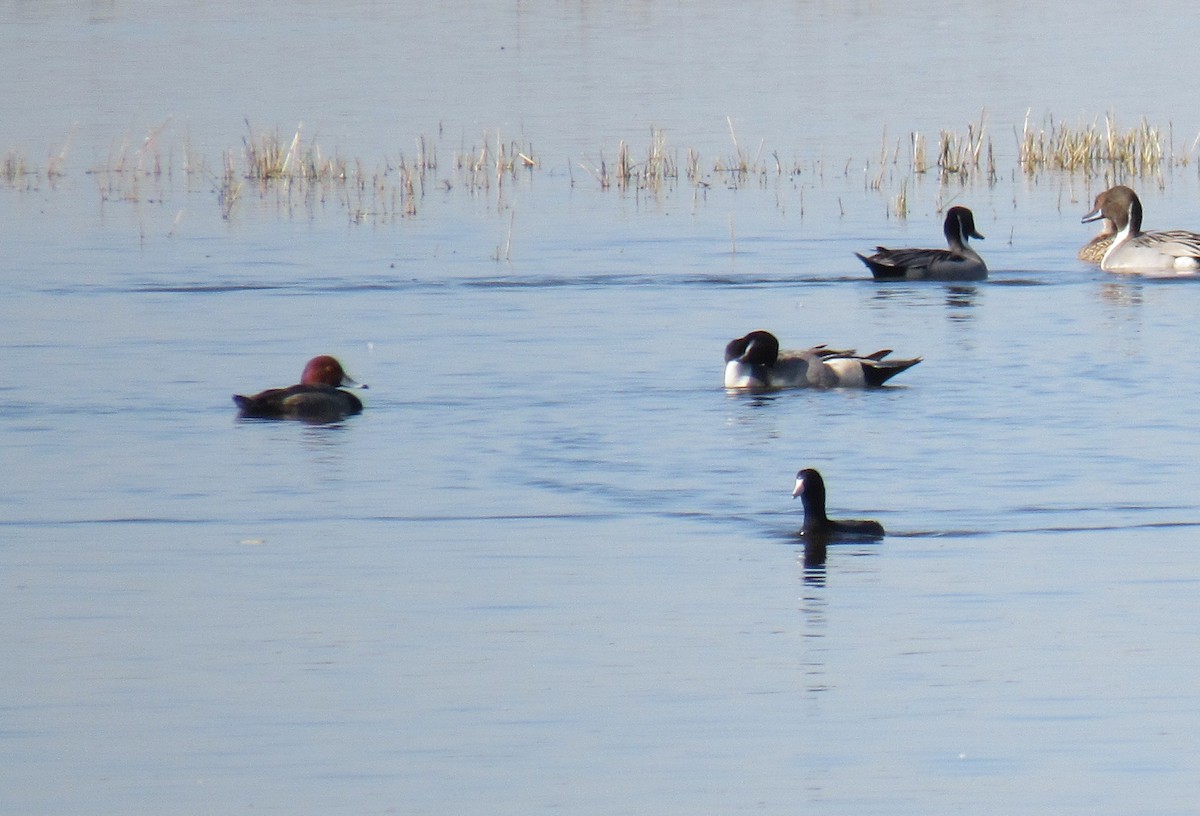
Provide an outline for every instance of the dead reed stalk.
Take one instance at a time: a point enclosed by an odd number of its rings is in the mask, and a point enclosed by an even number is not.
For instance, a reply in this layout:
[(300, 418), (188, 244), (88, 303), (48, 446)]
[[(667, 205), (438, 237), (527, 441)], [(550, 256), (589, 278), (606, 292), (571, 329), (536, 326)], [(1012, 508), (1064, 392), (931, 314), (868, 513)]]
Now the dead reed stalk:
[(1075, 126), (1055, 122), (1052, 117), (1047, 117), (1040, 128), (1032, 127), (1028, 111), (1018, 140), (1018, 161), (1025, 174), (1032, 174), (1046, 169), (1080, 172), (1089, 175), (1103, 173), (1115, 176), (1141, 177), (1157, 175), (1170, 164), (1186, 165), (1196, 145), (1178, 156), (1172, 147), (1164, 148), (1164, 138), (1159, 128), (1152, 126), (1144, 119), (1136, 126), (1127, 130), (1120, 129), (1112, 112), (1106, 115), (1102, 126), (1096, 122)]

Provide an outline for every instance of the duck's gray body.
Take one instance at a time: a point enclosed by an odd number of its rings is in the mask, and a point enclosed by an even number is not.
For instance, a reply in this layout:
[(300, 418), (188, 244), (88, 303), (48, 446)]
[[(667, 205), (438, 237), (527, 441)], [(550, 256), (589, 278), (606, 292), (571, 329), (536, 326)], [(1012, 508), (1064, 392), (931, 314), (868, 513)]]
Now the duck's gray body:
[(729, 342), (726, 347), (724, 382), (726, 388), (760, 390), (809, 387), (822, 388), (880, 386), (893, 376), (920, 362), (920, 358), (885, 360), (892, 351), (885, 349), (863, 357), (850, 350), (834, 350), (820, 345), (804, 351), (780, 351), (777, 338), (768, 331), (758, 330)]
[(1083, 223), (1104, 219), (1111, 220), (1117, 232), (1100, 261), (1101, 268), (1107, 271), (1139, 273), (1173, 272), (1177, 274), (1194, 274), (1200, 270), (1200, 233), (1183, 230), (1141, 231), (1143, 212), (1139, 198), (1130, 187), (1119, 185), (1097, 194), (1093, 209), (1082, 218)]
[(984, 239), (976, 230), (972, 211), (965, 207), (957, 206), (948, 210), (944, 224), (944, 232), (948, 245), (947, 249), (888, 248), (876, 246), (876, 252), (870, 256), (854, 253), (871, 271), (876, 280), (914, 280), (975, 281), (987, 279), (988, 271), (983, 260), (969, 244), (969, 238)]

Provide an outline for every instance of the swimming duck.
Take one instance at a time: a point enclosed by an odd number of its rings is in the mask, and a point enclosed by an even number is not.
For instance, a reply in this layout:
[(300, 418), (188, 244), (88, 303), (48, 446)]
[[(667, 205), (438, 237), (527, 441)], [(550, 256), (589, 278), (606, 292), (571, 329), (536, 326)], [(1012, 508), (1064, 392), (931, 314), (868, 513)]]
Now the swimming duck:
[(1081, 260), (1098, 265), (1102, 262), (1104, 255), (1112, 244), (1117, 231), (1115, 226), (1111, 220), (1103, 217), (1101, 229), (1092, 239), (1079, 250), (1077, 257)]
[(286, 388), (269, 389), (252, 396), (234, 395), (233, 399), (243, 417), (270, 419), (297, 419), (313, 422), (333, 422), (361, 412), (363, 406), (358, 397), (338, 387), (342, 386), (368, 388), (357, 383), (347, 375), (338, 360), (328, 355), (321, 355), (310, 360), (303, 371), (300, 383)]
[(829, 519), (826, 514), (826, 492), (823, 478), (816, 469), (807, 468), (798, 471), (792, 497), (801, 497), (804, 509), (803, 535), (823, 539), (834, 539), (844, 537), (869, 538), (881, 538), (886, 534), (880, 522), (872, 520), (847, 520), (837, 521)]
[(944, 232), (949, 249), (890, 249), (877, 246), (875, 254), (868, 257), (855, 253), (872, 272), (874, 278), (880, 280), (918, 280), (967, 281), (987, 279), (987, 268), (983, 260), (968, 244), (970, 238), (984, 239), (976, 230), (972, 211), (965, 207), (955, 206), (947, 212), (944, 224)]
[(1122, 272), (1172, 270), (1182, 273), (1193, 273), (1200, 268), (1200, 234), (1183, 230), (1141, 232), (1143, 212), (1139, 198), (1130, 187), (1119, 185), (1097, 194), (1093, 210), (1081, 218), (1084, 223), (1106, 218), (1112, 221), (1117, 231), (1112, 244), (1105, 253), (1099, 266), (1104, 270)]
[(921, 358), (889, 360), (883, 359), (892, 351), (887, 348), (865, 356), (859, 356), (852, 350), (834, 350), (821, 345), (802, 351), (780, 351), (778, 338), (765, 330), (757, 330), (729, 342), (726, 347), (724, 383), (726, 388), (759, 390), (804, 387), (866, 387), (883, 385), (888, 379), (920, 362)]

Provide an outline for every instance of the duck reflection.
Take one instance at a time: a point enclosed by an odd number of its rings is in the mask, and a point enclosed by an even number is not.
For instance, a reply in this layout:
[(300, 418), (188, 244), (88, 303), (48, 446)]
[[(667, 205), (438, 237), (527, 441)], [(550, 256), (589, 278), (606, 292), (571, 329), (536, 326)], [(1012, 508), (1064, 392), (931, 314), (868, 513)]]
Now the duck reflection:
[[(966, 321), (974, 318), (974, 309), (979, 305), (980, 289), (979, 285), (946, 285), (938, 288), (944, 293), (944, 301), (947, 311), (947, 319), (954, 321)], [(882, 286), (877, 288), (873, 295), (873, 300), (892, 307), (898, 303), (906, 305), (929, 302), (926, 285), (911, 285), (903, 287), (891, 286)]]
[(977, 305), (976, 301), (979, 294), (978, 286), (947, 286), (946, 291), (946, 304), (948, 311), (948, 317), (953, 320), (964, 320), (973, 318), (973, 313), (964, 310), (971, 310)]
[(1121, 307), (1135, 307), (1143, 305), (1144, 295), (1143, 288), (1140, 283), (1114, 282), (1103, 285), (1099, 291), (1100, 297), (1104, 302)]

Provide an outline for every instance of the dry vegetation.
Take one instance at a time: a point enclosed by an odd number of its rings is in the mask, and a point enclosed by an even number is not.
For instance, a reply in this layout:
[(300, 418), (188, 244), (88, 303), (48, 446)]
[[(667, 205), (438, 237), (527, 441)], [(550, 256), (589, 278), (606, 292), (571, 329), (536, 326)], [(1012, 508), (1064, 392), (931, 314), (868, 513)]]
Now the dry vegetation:
[(1019, 162), (1025, 172), (1031, 174), (1047, 169), (1081, 173), (1089, 176), (1101, 173), (1118, 173), (1131, 178), (1154, 176), (1175, 165), (1187, 166), (1196, 148), (1195, 141), (1190, 150), (1176, 154), (1172, 149), (1173, 140), (1169, 136), (1165, 141), (1161, 131), (1144, 120), (1132, 129), (1123, 131), (1116, 125), (1115, 116), (1107, 115), (1102, 125), (1092, 122), (1075, 128), (1047, 117), (1041, 128), (1033, 128), (1027, 115), (1022, 132), (1019, 136)]
[[(507, 189), (544, 166), (531, 145), (485, 131), (477, 144), (462, 142), (446, 164), (440, 160), (445, 134), (417, 136), (411, 149), (371, 161), (328, 153), (299, 126), (294, 132), (256, 131), (248, 121), (240, 147), (224, 151), (215, 172), (185, 137), (180, 151), (165, 145), (170, 119), (140, 138), (115, 143), (104, 165), (88, 170), (102, 202), (160, 201), (176, 187), (176, 171), (183, 177), (188, 192), (212, 191), (223, 218), (235, 218), (242, 207), (273, 208), (290, 216), (334, 207), (353, 223), (394, 221), (416, 216), (430, 194), (462, 191), (507, 212)], [(706, 158), (694, 148), (674, 148), (662, 128), (651, 128), (643, 146), (622, 139), (612, 155), (602, 151), (567, 163), (570, 185), (590, 184), (603, 191), (661, 196), (683, 185), (700, 194), (717, 184), (730, 188), (821, 182), (830, 168), (825, 159), (787, 162), (760, 141), (747, 147), (728, 120), (729, 154)], [(1170, 126), (1165, 132), (1145, 122), (1123, 131), (1111, 114), (1102, 121), (1072, 127), (1049, 117), (1037, 128), (1026, 118), (1010, 156), (1012, 178), (1055, 172), (1124, 181), (1160, 176), (1166, 170), (1190, 165), (1200, 139), (1177, 151)], [(848, 177), (861, 165), (865, 187), (880, 194), (889, 215), (907, 217), (910, 191), (930, 178), (939, 186), (939, 198), (952, 198), (969, 185), (994, 185), (998, 179), (997, 152), (984, 114), (961, 130), (941, 129), (936, 142), (915, 131), (893, 141), (884, 130), (878, 158), (859, 165), (851, 158), (836, 166)], [(73, 131), (39, 169), (20, 151), (10, 150), (0, 158), (0, 186), (15, 190), (33, 189), (67, 176), (70, 147), (76, 135)]]

